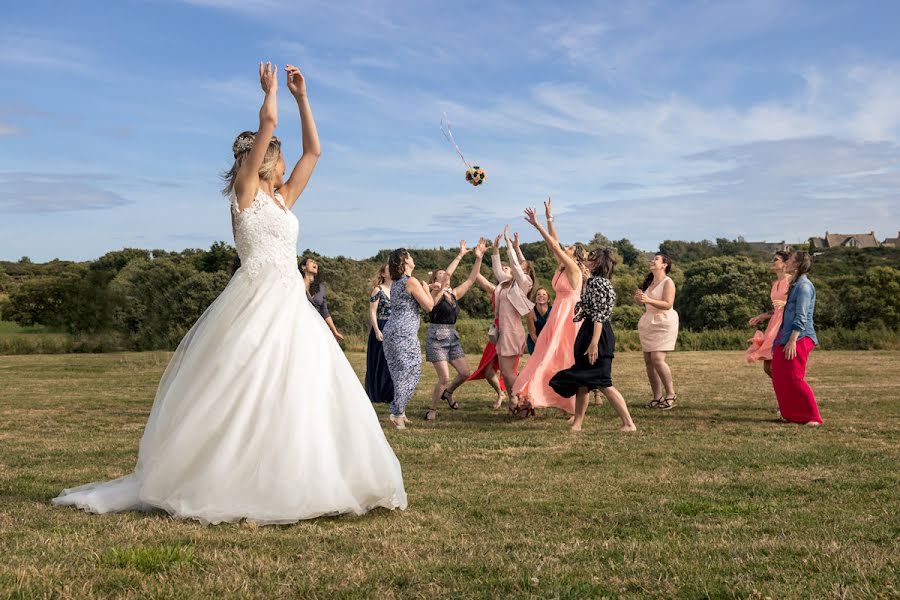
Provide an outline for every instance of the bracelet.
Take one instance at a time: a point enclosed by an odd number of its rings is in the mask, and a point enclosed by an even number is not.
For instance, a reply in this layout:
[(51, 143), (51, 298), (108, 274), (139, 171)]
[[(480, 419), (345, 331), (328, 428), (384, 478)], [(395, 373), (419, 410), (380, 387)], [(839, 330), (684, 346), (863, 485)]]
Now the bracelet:
[(548, 217), (547, 216), (547, 221), (549, 222), (553, 222), (553, 220), (554, 220), (552, 216)]

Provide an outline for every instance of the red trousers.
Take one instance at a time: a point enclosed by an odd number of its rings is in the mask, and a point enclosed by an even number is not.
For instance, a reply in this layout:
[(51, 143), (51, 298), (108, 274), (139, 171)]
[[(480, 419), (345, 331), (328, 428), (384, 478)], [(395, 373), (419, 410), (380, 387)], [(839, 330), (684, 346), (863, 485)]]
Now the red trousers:
[(772, 382), (782, 417), (790, 422), (803, 423), (814, 422), (823, 423), (813, 392), (805, 379), (808, 357), (815, 345), (810, 338), (805, 337), (798, 340), (796, 344), (796, 357), (788, 361), (784, 356), (784, 346), (776, 344), (773, 351), (772, 368)]

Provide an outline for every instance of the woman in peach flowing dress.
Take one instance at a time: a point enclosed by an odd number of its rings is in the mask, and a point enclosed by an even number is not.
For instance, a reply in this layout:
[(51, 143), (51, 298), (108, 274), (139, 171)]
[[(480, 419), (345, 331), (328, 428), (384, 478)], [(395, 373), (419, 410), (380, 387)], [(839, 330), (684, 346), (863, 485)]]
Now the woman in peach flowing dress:
[(778, 276), (769, 293), (774, 308), (769, 312), (758, 315), (750, 319), (748, 324), (752, 327), (763, 321), (768, 319), (768, 324), (764, 332), (757, 330), (750, 340), (750, 346), (745, 354), (745, 358), (748, 363), (763, 361), (763, 369), (771, 379), (772, 347), (782, 322), (784, 307), (786, 303), (791, 280), (791, 275), (785, 272), (785, 264), (790, 255), (787, 251), (777, 251), (773, 257), (771, 263), (771, 270)]
[(552, 215), (552, 204), (549, 200), (544, 204), (548, 227), (546, 231), (537, 220), (535, 209), (525, 209), (526, 220), (535, 227), (544, 239), (559, 264), (559, 268), (553, 277), (552, 284), (555, 294), (554, 307), (535, 346), (534, 352), (517, 378), (513, 391), (517, 403), (518, 413), (526, 416), (534, 414), (534, 408), (557, 407), (573, 415), (575, 408), (575, 397), (565, 398), (556, 393), (549, 385), (550, 379), (558, 372), (572, 366), (575, 361), (573, 348), (579, 325), (573, 321), (575, 306), (580, 299), (583, 277), (585, 253), (583, 246), (575, 245), (563, 249), (559, 243)]

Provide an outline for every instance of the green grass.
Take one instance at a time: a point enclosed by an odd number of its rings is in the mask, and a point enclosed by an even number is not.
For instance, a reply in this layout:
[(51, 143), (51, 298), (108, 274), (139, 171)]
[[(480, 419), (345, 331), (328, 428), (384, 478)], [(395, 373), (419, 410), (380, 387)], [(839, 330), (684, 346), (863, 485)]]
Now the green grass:
[(0, 321), (0, 336), (18, 334), (40, 334), (47, 333), (51, 330), (41, 325), (36, 325), (25, 327), (9, 321)]
[[(634, 597), (847, 598), (900, 596), (900, 517), (900, 376), (896, 369), (900, 352), (813, 352), (809, 375), (827, 425), (818, 429), (775, 423), (771, 388), (760, 367), (743, 365), (740, 352), (679, 352), (670, 357), (681, 397), (679, 407), (670, 413), (641, 409), (649, 394), (639, 353), (620, 353), (613, 370), (616, 381), (630, 403), (639, 432), (619, 435), (611, 408), (591, 408), (583, 434), (568, 434), (564, 419), (550, 412), (526, 421), (511, 421), (487, 408), (491, 397), (484, 382), (469, 383), (458, 392), (461, 411), (442, 410), (433, 426), (419, 420), (434, 373), (428, 366), (409, 415), (415, 420), (410, 431), (385, 430), (402, 463), (410, 504), (406, 512), (375, 511), (362, 517), (327, 518), (286, 526), (223, 525), (208, 527), (159, 514), (90, 515), (74, 509), (52, 507), (48, 501), (63, 488), (131, 472), (139, 440), (168, 353), (0, 356), (0, 597), (23, 598), (445, 598), (569, 598)], [(360, 373), (365, 357), (353, 353), (349, 357)]]

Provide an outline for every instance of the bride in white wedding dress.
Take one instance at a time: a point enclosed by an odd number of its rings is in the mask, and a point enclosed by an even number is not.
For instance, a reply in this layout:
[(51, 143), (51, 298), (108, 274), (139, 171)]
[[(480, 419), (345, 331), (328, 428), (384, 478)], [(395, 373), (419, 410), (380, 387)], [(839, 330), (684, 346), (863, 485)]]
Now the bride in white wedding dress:
[(220, 296), (212, 303), (181, 342), (162, 377), (141, 442), (135, 471), (125, 477), (64, 490), (52, 503), (75, 506), (94, 513), (162, 509), (179, 518), (190, 518), (211, 524), (245, 519), (262, 524), (280, 524), (327, 515), (346, 513), (361, 514), (375, 507), (406, 509), (407, 501), (399, 462), (388, 443), (364, 389), (324, 321), (309, 302), (296, 257), (298, 222), (290, 209), (303, 190), (318, 160), (320, 146), (302, 75), (294, 66), (286, 65), (288, 87), (299, 105), (303, 134), (303, 154), (287, 181), (279, 141), (273, 135), (277, 122), (277, 67), (260, 64), (260, 83), (265, 94), (258, 132), (243, 132), (234, 142), (235, 165), (225, 177), (231, 202), (234, 237), (242, 265)]

